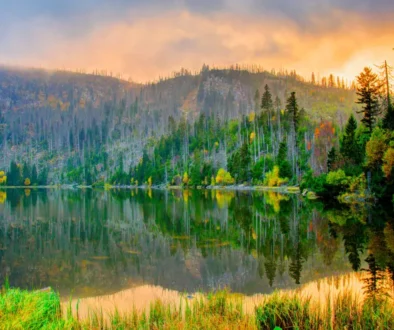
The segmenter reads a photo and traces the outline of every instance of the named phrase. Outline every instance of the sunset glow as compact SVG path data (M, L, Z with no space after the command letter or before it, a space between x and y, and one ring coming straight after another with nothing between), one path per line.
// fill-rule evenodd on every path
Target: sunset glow
M394 57L393 41L394 22L390 13L394 6L388 1L374 1L372 9L372 1L365 0L354 4L365 4L354 9L349 6L335 4L318 7L305 0L295 6L288 1L281 4L249 0L241 4L229 0L212 2L204 1L168 1L167 7L158 1L116 1L110 7L105 0L93 5L65 5L39 12L29 5L22 9L16 4L5 5L11 14L2 23L4 28L0 40L0 64L51 68L82 69L88 72L95 70L106 70L142 82L168 75L182 67L195 71L199 70L203 64L222 66L237 64L259 65L265 69L294 69L308 79L312 71L324 75L333 73L351 81L365 65L373 65ZM36 1L38 7L46 5L47 0Z

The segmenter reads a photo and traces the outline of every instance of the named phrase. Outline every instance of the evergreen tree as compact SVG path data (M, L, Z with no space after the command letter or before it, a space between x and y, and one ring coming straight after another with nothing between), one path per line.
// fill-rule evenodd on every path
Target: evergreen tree
M290 163L287 158L288 149L287 144L285 140L284 140L280 143L279 148L279 150L277 160L277 164L279 167L279 174L281 178L292 178L292 171Z
M384 269L378 264L374 255L370 254L365 260L368 264L368 269L362 269L368 272L368 277L364 281L366 285L365 287L368 297L369 298L374 300L374 301L385 293L384 287L383 287L382 283L385 277L384 274Z
M345 133L342 139L341 147L340 152L346 159L351 161L356 164L361 162L361 151L359 146L357 142L356 134L357 126L357 122L353 115L351 115L346 125L345 129Z
M266 274L267 276L270 287L272 287L276 276L277 263L276 259L272 256L268 258L267 258L264 265L265 265Z
M298 241L297 245L293 251L291 258L291 261L289 267L289 275L294 279L296 284L300 284L301 276L303 265L303 259L302 254L301 245Z
M34 164L32 168L31 179L31 184L34 185L38 183L38 177L37 168L35 164Z
M360 74L357 78L358 85L357 90L357 94L359 97L357 103L363 105L362 109L359 113L363 114L362 122L368 129L371 134L375 124L377 116L380 114L379 103L378 97L380 92L380 88L381 88L377 74L373 73L371 68L366 67Z
M261 109L262 107L263 112L270 112L273 108L273 103L272 96L270 92L269 86L266 84L264 88L264 92L262 96Z
M7 176L7 185L11 186L15 186L22 185L21 175L20 170L18 166L15 161L11 161L9 173L8 171Z
M44 167L40 172L38 178L38 183L40 186L44 186L48 184L48 168Z
M300 115L297 101L295 92L292 92L290 96L287 100L286 109L288 113L290 116L295 135L297 136L300 117Z
M328 154L327 163L327 169L328 171L332 171L334 169L334 165L337 159L336 148L334 147L332 147Z
M201 155L199 150L196 150L194 154L194 161L191 170L190 181L191 179L191 185L195 186L200 185L201 185L204 178L202 176L202 172Z
M386 113L383 120L383 128L387 129L394 130L394 107L391 101L390 90L390 80L391 72L392 68L387 64L387 61L385 61L383 66L380 68L384 69L385 80L386 90L386 106L387 108Z
M390 98L388 98L388 102L389 102L387 106L387 110L383 120L383 128L391 130L394 130L394 107L392 103L391 102Z

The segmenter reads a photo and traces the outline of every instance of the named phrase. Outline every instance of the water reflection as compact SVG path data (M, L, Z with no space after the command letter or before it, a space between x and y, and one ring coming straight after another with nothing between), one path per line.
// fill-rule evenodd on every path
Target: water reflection
M100 295L146 284L182 291L212 290L226 286L237 292L249 294L270 292L276 288L288 288L325 276L361 269L367 254L373 254L383 268L394 269L394 226L381 211L323 210L323 204L303 201L298 197L271 193L256 193L213 191L181 191L133 190L103 191L81 190L14 190L0 191L0 282L8 275L12 285L28 288L53 286L63 294L73 292L75 296L87 296Z

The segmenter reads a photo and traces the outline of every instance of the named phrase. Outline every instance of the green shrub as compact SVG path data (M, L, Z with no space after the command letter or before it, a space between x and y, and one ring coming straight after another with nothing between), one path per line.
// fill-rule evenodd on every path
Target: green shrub
M306 189L314 192L318 195L323 195L326 191L326 186L325 188L327 174L322 174L319 176L314 176L312 170L310 170L303 176L300 187L302 191Z
M309 329L312 322L309 310L309 300L302 301L296 297L287 297L276 295L274 295L264 304L256 309L256 320L259 329L273 329L276 327L283 329Z

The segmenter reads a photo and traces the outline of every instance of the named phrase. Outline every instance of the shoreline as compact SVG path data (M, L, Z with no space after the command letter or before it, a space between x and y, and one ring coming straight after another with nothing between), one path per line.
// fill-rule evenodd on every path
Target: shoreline
M242 185L222 186L192 187L174 186L156 185L148 186L144 185L140 186L119 185L99 186L89 185L91 186L77 185L70 185L58 185L36 186L0 186L0 190L23 189L30 189L34 190L41 189L59 189L68 190L87 189L102 190L123 189L125 190L140 189L144 190L149 189L168 191L175 190L211 190L234 191L261 191L274 192L286 194L301 194L300 188L296 186L271 187L265 186L246 186Z

